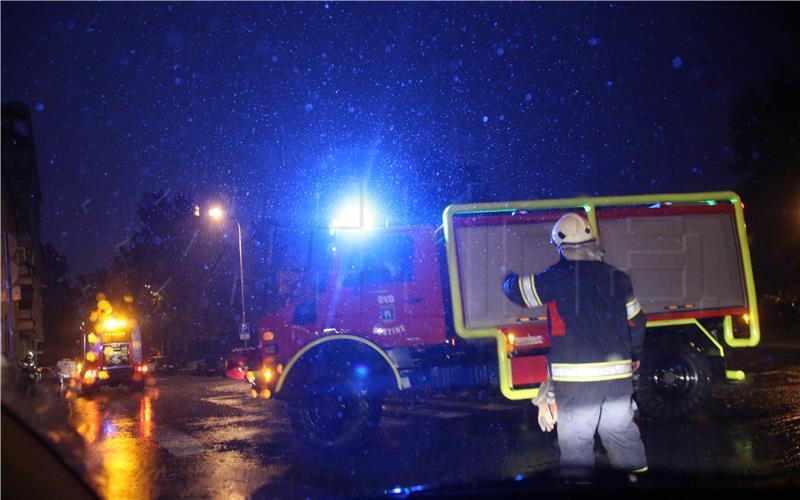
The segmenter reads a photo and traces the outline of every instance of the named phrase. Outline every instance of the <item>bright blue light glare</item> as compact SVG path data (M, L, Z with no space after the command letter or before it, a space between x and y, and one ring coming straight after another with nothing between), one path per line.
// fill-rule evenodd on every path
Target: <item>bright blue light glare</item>
M368 375L369 371L368 367L364 365L357 365L354 369L354 373L355 373L357 377L362 378L366 377Z
M389 493L394 494L400 494L409 495L416 492L424 491L428 489L428 485L414 485L416 486L404 487L399 486L389 490L384 490L384 495Z
M114 425L111 421L105 421L103 425L103 430L104 434L108 436L112 436L114 435L116 431L116 427Z
M330 227L331 233L341 231L356 232L360 233L374 227L375 221L374 213L366 200L362 201L357 198L356 199L345 203L336 216L332 219Z

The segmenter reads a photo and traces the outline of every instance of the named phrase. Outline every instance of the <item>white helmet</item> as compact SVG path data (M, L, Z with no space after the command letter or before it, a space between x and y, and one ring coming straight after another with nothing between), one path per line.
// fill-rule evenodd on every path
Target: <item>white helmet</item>
M553 227L551 235L551 242L559 247L563 244L579 244L594 240L592 229L588 221L579 214L570 212L560 218Z

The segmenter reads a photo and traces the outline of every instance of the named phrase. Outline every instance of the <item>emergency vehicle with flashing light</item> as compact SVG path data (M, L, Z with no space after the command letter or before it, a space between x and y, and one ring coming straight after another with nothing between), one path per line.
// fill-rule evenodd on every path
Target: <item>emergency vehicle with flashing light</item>
M264 317L258 326L263 364L246 372L254 397L277 397L288 401L293 428L306 442L330 448L356 442L377 426L384 399L391 394L494 387L508 400L531 400L547 375L547 355L551 335L563 334L563 324L552 304L526 310L504 299L501 283L508 272L539 272L559 259L556 248L549 242L552 224L568 211L586 216L605 251L605 261L628 274L647 317L647 335L641 367L634 381L640 411L654 417L678 417L692 414L708 399L713 381L742 380L745 374L726 366L726 349L757 346L760 336L755 290L741 199L733 192L703 193L583 198L452 205L444 211L442 227L370 228L363 224L341 225L302 238L274 235L285 244L285 253L296 262L297 281L280 308Z
M124 318L116 317L106 314L98 319L83 336L83 345L84 359L80 377L82 394L93 395L103 386L129 385L142 388L150 371L142 356L142 345L140 329L133 321Z

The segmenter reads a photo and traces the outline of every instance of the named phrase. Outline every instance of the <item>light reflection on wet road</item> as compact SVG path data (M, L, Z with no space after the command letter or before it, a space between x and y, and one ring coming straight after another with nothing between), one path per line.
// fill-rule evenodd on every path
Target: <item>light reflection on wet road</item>
M276 474L282 474L285 467L264 467L257 455L243 453L266 434L259 408L249 400L247 388L242 382L186 376L159 379L157 387L139 391L122 387L105 389L93 399L77 398L70 402L68 423L83 439L85 446L83 461L89 482L103 498L150 498L172 496L243 498Z
M68 420L70 425L82 436L86 444L84 462L89 475L89 480L102 496L108 498L152 498L156 491L150 473L158 462L158 445L153 441L152 395L132 394L136 399L127 402L128 407L138 406L138 412L119 412L117 407L109 402L109 396L103 395L91 400L82 398L74 400ZM110 407L114 407L110 412L106 409ZM138 487L131 488L132 483Z
M542 434L532 420L526 423L520 406L491 400L475 404L439 398L413 407L388 402L376 443L352 453L324 456L297 450L291 437L283 403L276 401L251 401L246 384L225 379L180 375L158 380L157 386L141 391L123 388L106 389L93 399L76 398L66 403L68 427L80 434L86 448L82 458L91 485L105 498L210 497L214 498L291 497L320 494L375 495L396 485L443 484L479 479L511 478L538 472L557 464L556 436ZM751 376L746 383L721 387L715 392L713 404L702 414L683 422L644 422L641 426L652 470L693 473L798 474L800 465L800 346L793 346L795 356L774 352L787 367L776 371L757 356L743 362Z

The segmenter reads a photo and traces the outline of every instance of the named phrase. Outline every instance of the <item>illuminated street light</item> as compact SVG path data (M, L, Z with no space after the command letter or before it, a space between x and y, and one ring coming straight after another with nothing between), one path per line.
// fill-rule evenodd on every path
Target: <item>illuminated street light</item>
M236 222L238 233L239 264L240 270L241 309L241 320L242 328L240 331L240 337L246 324L245 302L244 285L243 265L242 236L241 225L236 217L231 216L230 218ZM225 214L221 207L217 206L208 209L208 216L218 222L222 220ZM244 347L247 347L247 337L244 340Z
M212 208L208 210L208 216L217 221L221 220L223 217L224 213L220 207L212 207Z

